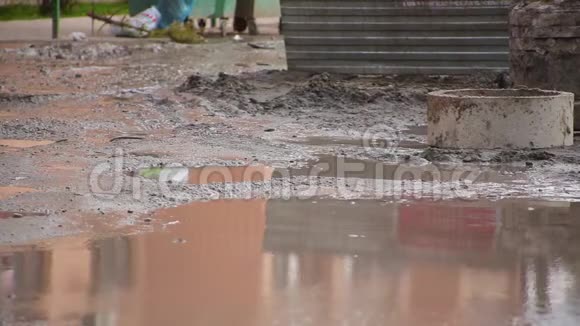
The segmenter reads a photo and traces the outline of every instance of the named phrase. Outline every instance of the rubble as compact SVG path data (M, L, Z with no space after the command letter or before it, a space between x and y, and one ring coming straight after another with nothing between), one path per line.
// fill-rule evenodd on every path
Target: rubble
M166 45L152 43L139 45L128 45L103 42L95 42L97 43L72 41L70 42L61 42L43 46L31 45L29 47L18 50L17 54L23 57L32 58L36 58L46 60L93 60L126 57L131 55L136 52L151 52L156 53L164 50L168 47Z

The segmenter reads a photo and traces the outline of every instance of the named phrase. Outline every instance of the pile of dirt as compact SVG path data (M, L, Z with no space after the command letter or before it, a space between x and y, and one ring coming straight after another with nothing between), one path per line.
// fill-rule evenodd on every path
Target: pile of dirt
M440 78L434 78L430 76L413 77L385 76L358 76L323 73L315 75L289 71L266 70L232 76L221 73L215 79L210 76L197 74L189 77L186 82L177 88L177 92L183 92L198 95L197 104L213 115L237 116L246 114L255 115L259 114L274 115L295 120L314 128L331 129L342 128L347 130L353 129L363 132L376 124L385 124L403 129L405 124L424 124L427 94L431 91L441 89L466 88L465 81L469 80L471 86L481 83L487 83L491 77Z
M304 81L293 81L289 91L281 92L275 88L288 87L285 83L270 84L260 87L247 82L246 79L251 80L253 76L236 76L220 73L216 80L197 74L189 77L186 82L176 89L180 92L188 92L205 97L209 100L214 99L224 101L228 101L242 111L250 114L259 113L271 113L284 110L299 112L306 110L310 111L319 109L336 110L351 109L363 105L375 103L380 98L387 97L389 91L393 92L389 99L401 99L402 93L391 90L379 88L366 89L355 82L350 83L344 77L336 76L325 73L315 75ZM276 94L282 93L281 95L273 96L264 100L257 100L255 95L261 91L261 95L269 93Z
M368 104L389 102L394 103L414 103L425 102L427 93L433 90L471 87L492 87L494 75L485 75L467 76L462 78L445 76L353 76L324 73L311 75L301 75L286 71L276 71L272 70L238 75L234 76L220 73L216 79L198 74L190 76L187 81L176 89L180 92L187 92L208 97L221 96L241 102L253 102L259 104L258 111L271 111L284 108L296 109L307 108L349 108L354 105L363 106ZM263 93L277 94L261 101L253 100L256 91ZM243 95L244 99L238 97Z
M542 150L534 150L530 151L518 150L509 150L507 151L502 151L493 157L491 161L499 163L507 163L519 161L544 161L554 159L555 155L546 151Z
M330 105L335 106L340 106L356 104L364 104L373 102L378 98L386 94L378 90L370 91L359 88L357 85L347 85L344 80L335 78L327 73L321 74L312 76L305 84L296 86L286 94L276 98L264 104L269 108L274 108L279 107L283 103L291 107L311 107L326 106Z
M197 74L188 77L187 81L178 87L177 90L181 92L188 92L200 95L214 95L232 97L229 95L236 94L241 95L253 90L254 90L254 87L242 80L236 76L220 73L216 80Z
M208 89L206 88L214 82L209 78L202 76L198 74L195 74L188 77L188 78L184 83L177 87L177 92L187 92L198 93Z
M455 151L451 152L452 151L443 150L431 147L430 147L418 154L418 156L428 161L433 162L446 162L451 160L451 155L456 155L460 152Z
M207 110L216 113L223 113L229 115L235 116L242 113L258 113L261 109L257 102L251 98L250 93L255 90L255 87L236 76L230 75L220 72L216 80L197 74L190 76L185 83L177 87L177 92L185 92L197 95L212 105L205 106Z

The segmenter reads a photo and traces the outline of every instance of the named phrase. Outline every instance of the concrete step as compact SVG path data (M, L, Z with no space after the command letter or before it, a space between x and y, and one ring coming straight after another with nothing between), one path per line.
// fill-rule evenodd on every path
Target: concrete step
M326 22L312 21L308 22L292 21L291 18L283 18L282 23L283 32L290 29L297 31L389 31L404 31L408 32L413 31L486 31L492 30L508 32L508 25L507 21L486 21L464 22L432 22L426 21L420 22L416 21L398 22L389 22L385 21L379 22L343 22L339 21L331 22Z
M367 36L354 37L348 36L286 36L285 41L286 45L319 46L333 45L334 46L400 46L404 45L431 46L509 46L509 36L459 36L437 37L399 36L401 37L375 36L377 37Z
M496 73L506 71L510 68L502 62L496 62L492 65L487 66L483 65L455 66L450 62L439 66L428 65L422 66L415 66L411 64L405 65L394 63L391 65L384 63L373 65L367 62L363 65L350 65L347 63L333 64L329 62L294 62L289 62L289 69L294 70L303 71L339 73L358 74L415 74L438 75L465 75L472 74L479 71L484 71Z
M369 17L378 16L386 16L392 18L402 16L411 16L418 17L425 16L432 17L441 16L445 17L454 16L456 18L464 16L495 16L499 17L508 15L509 11L507 7L462 8L442 7L431 8L427 7L422 8L412 7L388 7L384 5L379 7L375 6L364 7L364 4L359 4L354 7L339 7L334 4L325 6L321 4L311 3L301 5L293 4L281 7L283 16L319 16L350 17L365 16Z
M287 60L305 59L314 60L370 60L393 61L485 61L507 61L509 58L509 51L497 52L407 52L403 51L397 52L370 52L364 51L296 51L292 49L287 51Z

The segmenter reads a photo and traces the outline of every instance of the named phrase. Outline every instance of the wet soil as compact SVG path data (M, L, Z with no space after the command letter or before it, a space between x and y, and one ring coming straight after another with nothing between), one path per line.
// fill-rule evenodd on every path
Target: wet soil
M494 76L350 76L285 72L283 45L280 37L263 36L246 40L273 43L275 49L254 49L245 43L222 39L191 47L141 40L111 44L27 44L0 50L0 143L39 146L0 146L0 294L0 323L5 324L96 324L105 319L119 325L261 325L402 324L409 325L440 324L461 325L577 323L576 249L580 170L578 147L531 151L451 151L425 146L425 102L428 91L457 88L494 87Z
M190 201L226 197L275 197L289 187L294 194L312 179L309 170L323 157L344 157L346 162L363 162L364 171L347 175L345 179L372 179L376 173L368 170L383 165L382 180L393 181L392 172L400 165L423 182L434 179L420 174L436 170L449 192L445 197L450 199L455 195L451 189L463 189L465 185L451 185L448 171L463 173L489 171L498 177L482 177L489 181L476 190L478 198L499 198L510 195L578 199L578 158L575 148L543 151L452 151L425 147L425 100L427 92L440 89L475 87L493 87L495 76L479 75L461 77L441 76L350 76L288 72L284 70L283 44L278 37L263 36L256 39L274 44L274 49L253 49L243 42L213 39L207 44L188 46L156 41L138 40L107 44L24 44L19 48L3 49L0 58L2 97L0 104L0 138L4 142L18 142L44 145L26 148L0 147L2 172L0 185L33 188L38 192L13 196L2 201L2 210L48 211L57 216L72 214L124 213L127 209L139 213ZM261 190L248 193L244 186L234 187L224 196L224 184L171 185L169 195L163 195L158 181L135 177L132 172L151 167L213 167L244 166L257 164L296 174L290 181L275 178L269 183L274 191ZM332 189L337 175L332 171L317 175L323 194L338 198L365 195L365 187L347 196ZM66 53L65 60L42 53ZM517 177L500 171L519 170ZM252 185L266 180L244 180ZM82 57L88 51L96 55Z

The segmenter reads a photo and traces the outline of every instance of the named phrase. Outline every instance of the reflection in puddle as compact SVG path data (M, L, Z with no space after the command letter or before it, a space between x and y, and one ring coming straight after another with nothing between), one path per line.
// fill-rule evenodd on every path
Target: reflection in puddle
M513 201L493 202L445 202L419 201L393 204L376 201L342 201L318 199L314 201L239 200L199 202L159 211L152 216L154 224L166 226L152 233L95 240L86 245L87 239L62 239L47 247L0 249L0 316L17 320L47 320L48 324L171 325L516 325L556 324L575 325L580 324L580 269L578 263L580 256L580 207L577 203Z
M270 180L272 176L273 168L262 165L253 165L249 166L208 166L191 168L183 167L169 167L147 168L138 170L137 175L147 178L166 182L196 184L227 183L252 182L262 182Z
M54 141L44 140L27 140L7 139L0 139L0 146L2 146L14 148L28 148L37 146L41 146L48 145L54 143Z

